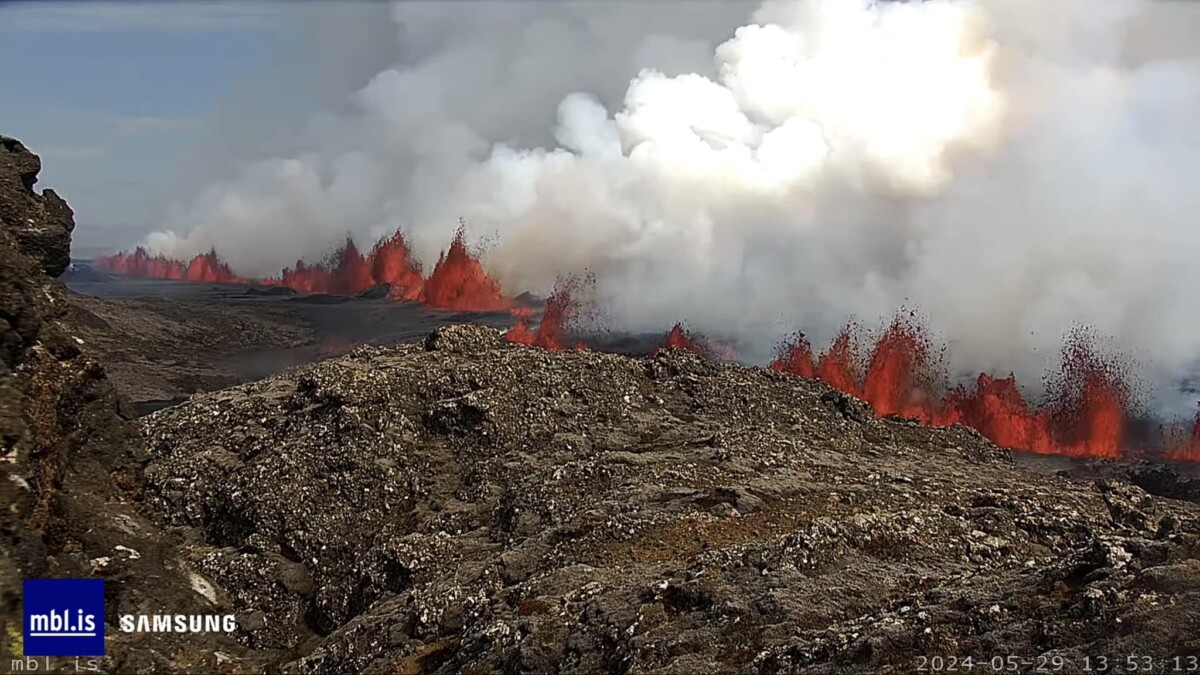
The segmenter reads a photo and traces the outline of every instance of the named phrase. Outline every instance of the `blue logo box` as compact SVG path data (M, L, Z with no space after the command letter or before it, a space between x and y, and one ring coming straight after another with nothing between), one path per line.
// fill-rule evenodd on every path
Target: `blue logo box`
M25 656L104 656L104 581L100 579L24 579L24 623L23 640Z

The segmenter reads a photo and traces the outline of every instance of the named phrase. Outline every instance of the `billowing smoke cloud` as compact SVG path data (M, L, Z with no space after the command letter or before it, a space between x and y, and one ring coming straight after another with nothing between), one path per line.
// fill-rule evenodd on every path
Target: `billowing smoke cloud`
M353 115L314 120L305 153L249 165L230 183L211 187L177 216L174 232L151 235L151 247L180 258L212 247L244 274L272 272L300 257L316 258L349 231L364 242L400 227L410 232L421 258L433 260L463 216L472 234L496 239L486 263L510 291L547 291L557 273L592 270L601 302L616 323L630 329L659 329L682 317L704 332L737 338L744 353L761 358L782 334L801 327L820 344L853 314L870 324L905 305L919 308L937 334L949 341L954 370L1015 372L1024 382L1036 382L1073 324L1087 324L1139 359L1146 382L1162 386L1190 370L1200 355L1200 230L1194 221L1200 210L1200 62L1186 54L1131 62L1124 53L1131 24L1153 37L1155 3L1136 0L992 0L897 3L856 0L770 0L713 50L710 23L671 33L678 6L632 35L618 30L636 10L588 15L545 4L475 4L465 27L429 19L430 7L401 3L393 12L421 54L379 74L355 95Z

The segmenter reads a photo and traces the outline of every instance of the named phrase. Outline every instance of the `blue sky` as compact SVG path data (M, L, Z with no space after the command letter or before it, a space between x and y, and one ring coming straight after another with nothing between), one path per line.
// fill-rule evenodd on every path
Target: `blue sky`
M127 245L152 226L169 199L180 196L182 178L212 130L212 123L235 96L244 98L267 68L278 85L267 88L254 106L296 111L303 107L303 36L296 23L287 21L283 3L247 2L86 2L0 2L0 133L21 139L44 159L39 187L53 187L65 196L77 213L77 253L87 254L91 248Z

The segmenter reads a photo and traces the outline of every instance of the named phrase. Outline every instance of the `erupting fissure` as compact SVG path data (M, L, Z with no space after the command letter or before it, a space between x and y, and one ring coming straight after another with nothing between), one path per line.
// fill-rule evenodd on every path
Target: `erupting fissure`
M382 284L389 285L389 296L398 300L416 300L420 294L424 283L419 267L411 256L410 249L402 234L398 232L391 237L379 240L365 258L350 238L321 263L312 266L298 260L294 267L283 270L280 276L261 280L263 284L285 287L304 292L352 295Z
M424 278L407 241L401 231L377 242L365 257L350 238L321 262L314 264L297 261L294 267L284 269L278 276L252 280L237 276L213 251L197 256L187 264L159 255L152 255L140 247L131 253L120 253L98 259L95 263L97 268L126 276L213 283L245 284L252 283L290 288L302 292L341 295L354 295L386 283L391 299L417 301L434 308L459 311L500 311L512 307L514 303L503 295L498 284L489 276L477 257L467 249L464 230L460 228L428 278Z
M501 293L499 286L486 272L476 256L467 250L464 227L459 227L447 252L443 253L426 282L418 299L428 306L440 309L479 311L498 311L512 308L513 303Z
M656 349L655 353L668 348L676 348L690 351L710 360L733 360L735 355L732 349L726 346L713 343L705 337L693 331L686 329L682 323L676 323L667 334L665 339L661 346Z
M237 284L245 284L249 281L236 275L217 255L213 250L196 256L186 263L159 255L151 255L143 248L139 247L132 252L124 252L98 259L94 263L100 269L125 276L183 281Z
M552 350L568 350L566 335L571 321L578 309L579 293L584 283L595 283L589 278L569 276L559 278L551 294L547 299L546 305L536 330L530 328L529 323L532 313L528 308L513 309L513 313L518 322L504 335L508 341L519 344L533 345ZM577 342L573 345L573 349L586 349L585 343Z
M874 343L864 359L857 348L857 326L851 324L840 332L827 351L814 360L813 350L802 334L782 344L769 368L805 377L815 377L842 391L867 401L879 415L897 415L936 427L961 423L974 428L999 446L1038 453L1109 458L1152 452L1172 459L1200 461L1200 417L1189 436L1164 434L1157 447L1138 450L1127 436L1133 404L1126 376L1119 363L1100 357L1086 333L1077 332L1070 335L1063 350L1060 368L1051 381L1045 402L1036 406L1025 400L1013 375L1001 379L980 373L972 388L949 385L923 329L902 312Z
M867 401L880 416L896 415L936 427L964 423L1002 447L1039 453L1109 458L1145 453L1182 461L1200 461L1200 414L1189 428L1164 428L1156 442L1129 439L1133 402L1126 374L1117 361L1101 358L1084 332L1069 335L1058 371L1051 380L1045 401L1036 405L1025 399L1014 376L998 378L982 372L971 386L951 386L943 368L944 355L936 352L922 325L905 310L864 351L860 328L853 321L840 331L826 350L817 355L802 333L781 344L770 369L824 381L839 390ZM423 277L401 232L378 242L365 257L350 240L319 264L298 263L276 277L257 281L302 291L350 295L387 283L390 298L416 301L435 308L464 311L512 311L518 322L506 334L507 341L557 350L586 348L582 342L568 340L567 333L579 308L581 287L593 278L560 277L535 329L531 328L532 311L505 297L467 245L461 227L427 279ZM212 250L185 263L139 249L97 260L97 267L127 276L216 283L251 283L233 272ZM656 350L681 347L713 360L733 360L733 350L710 341L676 323Z

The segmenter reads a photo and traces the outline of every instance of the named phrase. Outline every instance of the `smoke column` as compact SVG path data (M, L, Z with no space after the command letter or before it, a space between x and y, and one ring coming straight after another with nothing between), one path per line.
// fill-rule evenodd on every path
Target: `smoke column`
M473 3L462 21L433 21L431 6L400 2L393 11L407 55L353 95L351 114L314 119L300 153L249 164L229 182L211 186L171 216L171 231L150 235L151 249L181 258L213 248L242 275L271 273L303 256L314 260L349 232L364 244L401 226L410 233L417 255L429 265L464 217L473 235L496 241L485 262L507 290L547 292L558 273L592 270L605 311L623 329L657 329L684 318L697 330L738 340L741 353L764 360L779 337L798 328L823 345L852 314L869 325L905 305L918 307L936 334L948 341L953 371L1015 373L1021 382L1036 382L1073 326L1088 325L1138 360L1140 378L1154 390L1172 393L1200 356L1200 227L1200 124L1200 60L1188 53L1133 61L1124 54L1132 27L1153 41L1163 7L1147 0L1005 0L894 2L851 0L770 0L737 25L726 5L683 29L672 25L697 4L572 10L550 3ZM1195 398L1165 394L1152 404L1170 413L1189 413Z

